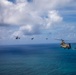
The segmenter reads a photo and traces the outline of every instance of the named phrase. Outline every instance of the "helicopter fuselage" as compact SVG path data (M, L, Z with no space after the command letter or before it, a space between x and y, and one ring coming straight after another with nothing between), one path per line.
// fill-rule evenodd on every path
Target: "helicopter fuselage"
M61 47L65 49L67 48L68 49L72 48L71 47L71 45L69 44L64 43L66 44L61 44Z

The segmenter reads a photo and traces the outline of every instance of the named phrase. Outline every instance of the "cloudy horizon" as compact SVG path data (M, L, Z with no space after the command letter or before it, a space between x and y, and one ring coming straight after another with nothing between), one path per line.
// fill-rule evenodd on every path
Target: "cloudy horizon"
M56 38L63 39L75 40L72 42L75 42L76 40L76 1L74 0L0 0L0 44L26 44L30 43L28 44L35 43L47 43L58 42L54 39ZM15 38L17 36L18 36L22 39L20 39L16 41ZM33 37L36 39L32 41L29 39L31 38ZM46 42L46 39L45 38L49 38Z

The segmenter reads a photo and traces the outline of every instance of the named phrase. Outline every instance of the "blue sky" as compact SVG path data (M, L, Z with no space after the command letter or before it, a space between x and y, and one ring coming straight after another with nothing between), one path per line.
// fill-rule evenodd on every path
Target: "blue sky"
M68 42L75 42L76 40L76 0L0 0L0 42L1 46L3 44L34 44L39 43L37 44L42 43L54 43L59 41L55 40L56 38L61 39L65 39L65 40L69 39L70 41ZM18 36L22 39L17 40L14 38L17 36ZM31 40L32 37L36 38L33 40ZM45 39L48 37L48 40Z

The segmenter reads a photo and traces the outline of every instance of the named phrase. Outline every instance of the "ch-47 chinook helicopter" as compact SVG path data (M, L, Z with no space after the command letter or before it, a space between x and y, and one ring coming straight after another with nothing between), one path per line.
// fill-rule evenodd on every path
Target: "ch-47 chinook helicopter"
M69 43L64 43L66 42L62 39L57 39L55 40L60 40L61 42L60 46L65 49L71 49L71 44Z

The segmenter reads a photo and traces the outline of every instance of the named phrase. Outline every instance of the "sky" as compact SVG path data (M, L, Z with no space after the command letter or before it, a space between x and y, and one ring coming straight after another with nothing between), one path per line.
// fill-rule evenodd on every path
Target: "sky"
M31 44L48 43L54 43L59 41L54 39L60 39L71 40L68 42L75 42L76 40L76 0L0 0L0 45L4 45L19 44ZM15 40L16 36L18 36L21 38L19 39ZM34 40L31 40L32 37L34 37ZM48 38L48 40L45 39Z

